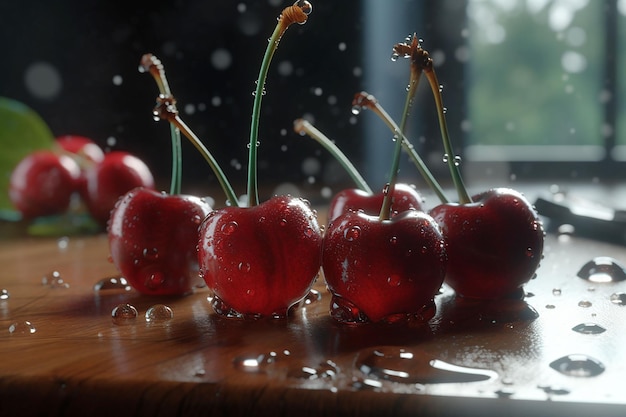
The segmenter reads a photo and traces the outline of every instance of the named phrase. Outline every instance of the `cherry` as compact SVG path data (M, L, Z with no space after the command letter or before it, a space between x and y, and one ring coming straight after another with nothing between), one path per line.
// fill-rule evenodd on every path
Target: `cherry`
M101 162L88 169L85 173L85 187L80 191L92 217L101 224L105 225L109 218L111 212L119 198L129 191L137 187L155 188L154 179L150 170L142 160L128 152L120 151L113 151L106 154Z
M443 282L447 260L442 235L433 219L423 212L408 210L382 222L379 217L357 212L345 213L336 218L329 226L324 238L322 267L328 287L332 294L331 315L340 322L392 322L410 320L425 322L434 316L434 297Z
M280 317L287 316L288 309L307 294L319 270L322 238L315 214L304 200L287 196L276 196L258 205L251 207L227 207L211 212L201 226L198 256L201 267L201 274L209 287L214 293L213 305L218 313L246 317L273 316Z
M331 314L337 321L350 323L367 322L414 322L423 323L431 319L435 313L434 297L443 282L446 270L447 258L442 234L433 218L421 211L409 210L395 214L399 207L393 207L397 191L403 188L397 184L401 151L405 145L403 130L412 100L410 87L401 126L394 126L395 145L388 183L384 190L377 217L358 211L347 211L332 220L323 239L322 269L329 289L332 294ZM408 85L415 85L417 81L413 72Z
M297 118L294 122L294 130L301 135L307 134L328 150L348 173L359 188L344 190L334 195L328 211L328 220L331 221L344 212L362 210L369 214L378 214L384 198L383 192L375 194L351 162L333 142L307 120ZM392 199L392 213L398 213L406 210L422 208L423 198L414 187L406 184L397 184L394 188Z
M219 166L201 142L181 120L175 106L176 102L170 92L162 87L154 112L155 117L167 120L189 139L203 155L214 171L227 196L230 206L214 210L209 214L200 227L198 243L198 258L201 273L210 290L214 291L213 306L215 311L222 315L254 318L266 316L285 317L289 309L307 294L320 269L321 246L322 238L316 215L304 200L287 196L277 196L259 204L256 170L258 128L261 99L265 92L265 82L270 61L283 33L293 23L305 23L312 6L306 1L298 1L281 13L262 62L254 98L249 148L248 183L248 207L239 207L239 202ZM144 56L141 68L158 77L155 57Z
M93 164L101 162L104 158L104 152L93 140L87 137L78 135L63 135L56 138L56 142L62 149L88 161Z
M67 210L73 193L78 190L80 174L80 169L77 163L67 155L59 154L52 151L43 150L33 152L20 161L11 174L9 188L9 198L25 219L61 213Z
M433 208L430 213L440 226L446 241L446 250L450 259L446 280L459 296L480 299L495 299L502 298L520 293L522 286L532 278L539 265L542 256L544 233L543 228L536 212L530 203L517 191L505 188L497 188L472 196L472 203L460 204L442 204Z
M535 210L522 194L510 189L496 188L470 197L464 185L459 166L460 161L454 154L448 132L440 86L435 73L433 61L414 35L410 42L395 44L393 56L409 58L411 62L411 73L425 73L434 97L446 159L458 196L458 203L450 203L442 197L442 204L432 209L430 213L440 226L445 238L449 261L446 281L459 296L478 299L499 299L523 295L522 286L533 277L542 257L544 238L543 226Z
M375 194L371 194L359 189L347 189L341 191L334 195L329 207L328 214L329 221L333 220L342 214L351 211L356 211L360 210L371 215L375 215L379 213L384 197L384 191ZM399 183L394 188L391 211L393 215L409 210L422 210L423 198L413 186Z
M134 289L144 294L155 295L181 295L190 292L194 286L203 282L199 277L197 252L198 230L200 224L212 209L205 201L195 196L183 195L171 195L140 187L129 191L120 199L111 213L108 229L109 246L112 261Z

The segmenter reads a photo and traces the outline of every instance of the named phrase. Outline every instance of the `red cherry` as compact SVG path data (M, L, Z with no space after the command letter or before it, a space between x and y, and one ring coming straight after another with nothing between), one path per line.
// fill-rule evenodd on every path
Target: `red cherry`
M258 205L248 208L228 207L211 212L200 228L199 257L201 273L208 286L215 294L213 305L218 313L247 317L270 316L286 317L288 309L307 294L319 271L322 238L316 215L304 200L287 196L277 196Z
M378 215L380 212L384 196L383 192L375 194L371 194L359 189L346 189L336 194L333 198L330 204L328 214L329 222L333 220L345 212L362 210L367 214L374 215ZM392 199L393 200L391 209L392 213L400 213L404 211L413 209L418 210L422 209L423 198L412 185L399 183L395 185Z
M100 163L104 158L104 151L91 139L83 136L75 135L64 135L56 138L56 143L64 150L80 157L84 158L93 163Z
M197 253L198 232L199 226L211 209L205 201L197 197L186 195L170 195L143 188L135 188L122 197L112 212L108 232L111 257L114 264L134 288L141 293L153 295L180 295L190 292L195 284L200 283Z
M338 217L329 225L324 238L322 262L322 268L329 289L333 295L331 306L331 315L341 322L391 322L410 320L427 321L434 315L434 298L444 279L447 261L442 235L433 219L422 211L408 210L386 220L360 212L348 212Z
M108 221L111 211L120 197L129 191L137 187L154 188L154 178L146 164L139 158L123 151L114 151L106 154L103 160L85 172L86 184L81 193L90 213L98 223L104 224Z
M65 155L60 155L51 151L37 151L23 158L12 172L10 179L9 196L12 202L25 218L32 218L40 216L62 213L68 208L71 196L78 188L80 169L76 162L71 158Z
M544 228L535 210L522 194L514 190L505 188L495 188L472 197L473 202L465 204L442 204L432 209L430 213L440 226L446 241L446 249L450 260L445 281L462 297L481 299L496 299L514 295L521 292L522 286L533 277L542 257L544 238Z

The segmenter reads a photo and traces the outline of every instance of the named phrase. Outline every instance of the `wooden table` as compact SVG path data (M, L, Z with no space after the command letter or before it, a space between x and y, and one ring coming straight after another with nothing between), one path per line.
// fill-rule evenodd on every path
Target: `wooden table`
M153 298L122 290L94 292L94 283L117 274L108 257L106 236L51 239L20 238L0 242L0 289L6 289L10 297L0 301L0 416L34 415L67 416L162 416L334 415L375 416L397 415L626 416L626 397L623 382L626 371L626 307L611 302L611 294L626 292L626 282L593 283L575 276L582 265L596 256L609 256L626 263L626 248L573 237L547 235L545 256L536 278L528 284L526 302L476 308L457 303L449 289L438 297L438 313L429 326L421 328L375 325L347 326L334 322L328 315L329 296L320 277L315 287L322 297L299 309L287 320L238 321L213 314L206 288L199 288L191 295L180 298ZM606 369L596 376L585 376L585 366L578 368L580 356L575 356L573 375L564 375L549 365L566 355L586 355L602 363ZM137 308L140 316L131 324L115 325L110 314L115 306L128 302ZM159 303L170 306L174 314L170 321L148 323L143 316L148 308ZM595 323L607 330L597 334L578 333L571 328L582 323ZM56 270L64 282L49 281ZM31 333L26 320L36 329Z

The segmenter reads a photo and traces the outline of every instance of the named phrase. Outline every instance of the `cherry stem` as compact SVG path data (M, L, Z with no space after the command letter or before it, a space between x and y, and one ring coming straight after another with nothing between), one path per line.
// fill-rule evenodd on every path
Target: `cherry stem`
M188 138L209 164L216 176L227 198L229 205L237 207L239 204L238 200L226 176L214 157L197 136L184 122L179 116L175 104L176 101L173 96L169 96L159 95L156 105L153 112L155 119L159 118L167 121L178 129L184 136Z
M421 47L421 41L414 35L406 39L407 42L394 45L393 50L392 61L400 57L409 58L411 62L411 73L413 78L416 73L424 72L427 78L434 96L438 115L443 144L446 156L446 160L448 164L454 184L458 194L460 204L470 203L472 201L463 182L458 163L452 149L445 118L445 110L443 103L440 86L433 68L433 61L428 52Z
M170 194L180 194L182 186L182 151L180 131L174 125L170 124L170 131L172 146L172 167L170 183ZM160 93L165 96L171 96L171 91L165 73L164 67L160 60L155 56L151 54L145 54L142 58L139 68L140 72L144 72L148 71L153 77L159 89Z
M311 4L307 1L298 0L291 6L285 7L278 18L278 22L269 40L261 65L256 84L256 89L254 93L254 98L251 122L249 147L248 176L248 187L247 191L248 199L248 206L253 206L259 204L257 172L257 161L258 133L262 98L265 93L265 84L270 64L273 56L283 35L289 26L294 23L304 24L312 10Z
M428 69L423 69L428 80L435 99L439 122L444 148L446 155L446 159L455 187L457 191L460 204L472 203L472 200L467 191L462 178L458 162L454 153L448 131L440 86L434 70L431 65Z
M333 141L326 136L308 121L304 119L298 119L294 121L294 128L295 132L301 135L308 135L324 147L340 164L347 172L360 189L371 195L373 194L371 187L366 182L356 168L340 149L336 145Z
M366 108L371 110L380 118L384 121L393 134L401 136L403 148L409 155L414 164L417 168L427 184L436 195L442 203L448 203L449 201L442 188L416 150L410 141L401 131L401 129L388 113L377 100L374 96L365 92L361 92L355 96L355 101L356 105L362 108Z

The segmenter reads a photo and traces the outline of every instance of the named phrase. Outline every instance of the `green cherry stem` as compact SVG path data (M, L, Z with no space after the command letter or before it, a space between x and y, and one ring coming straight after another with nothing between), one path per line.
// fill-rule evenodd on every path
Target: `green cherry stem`
M423 70L428 80L435 99L440 127L446 158L454 184L458 194L460 204L472 203L472 200L468 193L463 181L460 171L459 165L454 153L448 131L442 97L438 81L434 70L431 65L429 70Z
M320 131L308 121L304 119L296 119L294 122L294 128L295 132L301 135L307 135L315 140L325 148L340 164L348 173L357 186L357 187L371 195L374 193L371 188L367 183L356 168L340 149L336 145L335 143Z
M155 120L161 119L166 120L186 136L209 164L216 176L227 198L229 205L237 207L239 205L237 197L232 188L225 174L213 156L197 136L184 122L179 116L175 105L176 101L173 96L166 96L161 94L157 98L157 102L153 112Z
M402 133L400 128L384 108L382 107L374 96L365 92L361 92L356 95L352 104L358 108L366 108L374 112L378 117L382 119L394 135L401 136L403 149L408 153L412 161L417 168L427 184L436 195L442 203L448 203L449 201L442 188L416 150L408 138Z
M445 111L439 82L435 73L434 68L433 61L428 52L421 47L420 42L414 35L411 44L405 43L401 43L394 45L393 52L393 57L400 57L411 58L411 72L422 71L427 78L435 101L446 159L459 200L460 205L473 202L463 182L459 167L454 154L445 118Z
M170 131L172 146L172 168L170 184L170 194L180 194L182 186L182 151L180 130L170 123ZM151 54L145 54L140 61L139 72L150 72L154 79L159 89L160 93L165 96L171 96L171 91L165 73L164 67L160 60L155 56Z
M291 6L285 7L278 18L278 22L269 40L261 65L254 93L254 98L251 122L249 147L248 174L248 187L247 191L248 199L248 205L253 206L259 204L257 173L257 162L258 132L262 98L265 93L265 84L270 64L273 56L283 35L289 26L294 23L302 24L306 23L308 16L312 10L312 5L308 1L298 0Z

